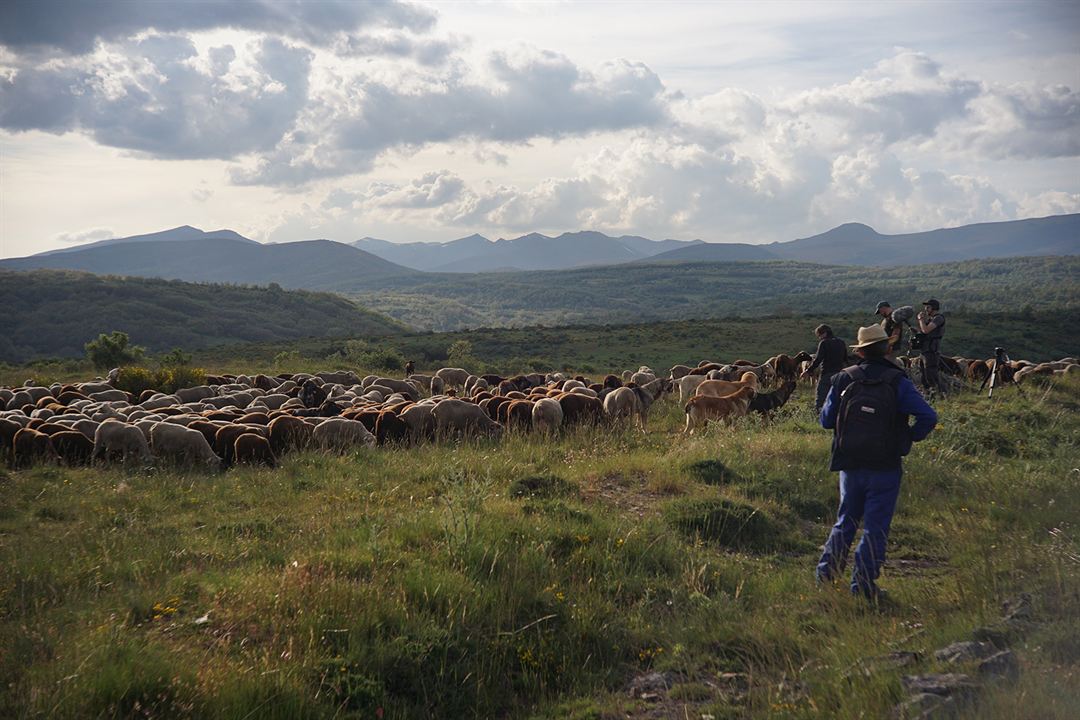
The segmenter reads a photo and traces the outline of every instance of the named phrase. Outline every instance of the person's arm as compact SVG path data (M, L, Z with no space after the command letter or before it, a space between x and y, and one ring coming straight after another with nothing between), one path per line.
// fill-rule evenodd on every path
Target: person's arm
M835 429L840 399L837 391L837 387L834 384L830 389L825 402L822 407L819 420L821 425L824 429Z
M824 354L823 350L825 346L825 340L820 340L813 361L805 373L809 373L821 365L824 359Z
M912 440L917 442L926 438L937 424L937 413L924 399L916 389L910 378L904 377L898 381L898 409L901 413L914 417L914 423L911 429Z
M941 324L940 315L928 316L924 313L919 313L918 320L921 332L926 333L930 333Z

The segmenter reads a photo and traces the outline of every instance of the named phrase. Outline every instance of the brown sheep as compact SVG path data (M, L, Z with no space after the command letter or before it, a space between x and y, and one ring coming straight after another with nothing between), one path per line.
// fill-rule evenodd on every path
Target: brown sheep
M12 455L13 441L17 432L24 428L21 424L5 418L0 418L0 461L9 464L12 462Z
M385 410L378 415L375 428L375 438L378 445L384 445L390 443L397 443L406 440L409 435L409 426L392 410Z
M212 449L215 444L216 434L220 426L212 422L204 420L194 420L186 426L190 429L195 430L203 434Z
M532 413L534 402L527 400L515 400L503 406L500 410L505 410L506 414L506 421L503 423L507 430L521 430L526 431L531 428L532 420Z
M270 418L266 413L260 412L250 412L240 417L236 422L242 424L255 424L264 426L269 424Z
M313 426L298 418L286 415L277 417L269 423L270 440L275 456L279 456L286 451L306 449L311 446L313 439Z
M556 397L563 411L563 425L585 424L602 425L605 419L603 404L599 399L584 395L573 393L564 393Z
M747 414L749 404L755 393L754 389L750 387L744 387L738 391L724 397L695 396L685 405L686 423L684 432L692 434L697 427L703 426L710 420L729 419Z
M268 440L257 433L249 432L238 435L235 439L232 454L235 464L264 464L272 468L276 467L278 463Z
M28 428L21 428L15 435L13 441L13 466L18 469L28 467L36 461L44 461L57 460L58 458L50 440L50 435Z
M73 466L90 464L95 444L81 432L68 430L50 435L50 441L54 450L62 463Z
M751 388L756 391L758 384L758 379L755 373L747 372L742 375L739 381L713 380L707 380L699 385L695 392L695 396L700 396L723 397L739 391L745 387Z

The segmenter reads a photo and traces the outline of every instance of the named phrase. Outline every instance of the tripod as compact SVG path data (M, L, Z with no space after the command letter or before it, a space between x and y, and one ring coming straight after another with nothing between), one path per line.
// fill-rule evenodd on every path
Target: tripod
M1004 348L1000 347L995 347L995 356L990 374L984 380L980 387L979 393L989 384L988 398L992 398L995 387L1000 383L1011 383L1015 385L1019 393L1023 395L1022 389L1013 380L1011 374L1006 378L1003 374L1009 360Z

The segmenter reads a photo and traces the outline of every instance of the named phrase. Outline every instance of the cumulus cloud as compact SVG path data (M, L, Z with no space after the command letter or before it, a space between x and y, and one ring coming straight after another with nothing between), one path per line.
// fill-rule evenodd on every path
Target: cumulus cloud
M115 41L152 29L160 33L194 32L222 28L231 28L282 35L316 45L326 45L338 41L341 34L372 26L383 26L425 31L435 23L435 15L428 9L394 0L368 0L361 2L346 0L321 0L317 2L266 0L200 0L196 2L132 2L128 0L34 0L30 2L7 2L0 5L0 44L20 51L46 48L76 54L91 52L98 40Z
M261 158L254 168L237 168L231 176L239 184L301 185L314 179L368 171L381 153L392 148L419 147L432 143L471 139L516 143L537 137L557 138L599 131L659 125L669 118L664 86L657 75L644 65L621 60L606 63L594 72L580 68L565 56L545 51L527 50L514 54L494 53L488 63L496 84L492 87L453 72L436 85L415 92L374 80L338 84L338 93L322 99L304 115L296 131L286 136L274 151Z
M940 65L923 53L902 51L892 57L881 61L870 70L843 84L804 92L785 105L786 109L797 115L814 115L833 120L836 126L824 125L837 144L847 144L853 139L875 137L887 144L914 138L932 137L942 122L965 115L969 103L983 91L979 82L944 73Z
M193 42L185 36L154 36L126 45L123 52L92 62L77 61L22 68L0 81L0 128L11 131L40 130L55 133L81 130L103 145L143 152L161 158L232 158L240 154L274 148L307 101L311 51L287 45L276 38L265 38L255 44L246 67L236 69L236 50L230 46L212 48L202 64Z
M986 93L972 101L969 117L942 130L942 142L952 148L973 151L990 158L1037 158L1070 157L1080 155L1080 93L1062 85L1042 87L1030 83L990 88Z

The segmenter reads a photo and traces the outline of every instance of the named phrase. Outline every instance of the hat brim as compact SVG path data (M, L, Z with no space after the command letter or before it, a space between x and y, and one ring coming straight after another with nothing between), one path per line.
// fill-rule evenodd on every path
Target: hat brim
M888 342L889 338L887 337L849 346L852 349L859 349L878 344Z

